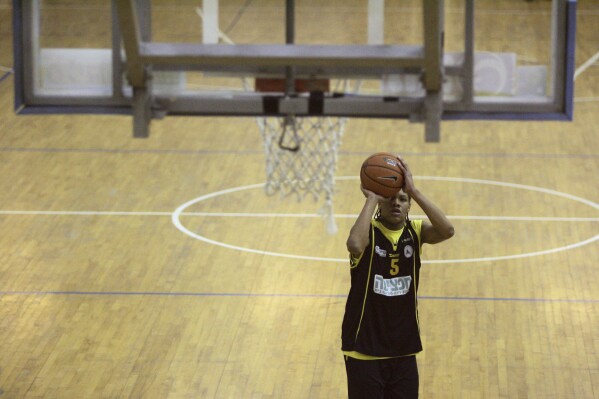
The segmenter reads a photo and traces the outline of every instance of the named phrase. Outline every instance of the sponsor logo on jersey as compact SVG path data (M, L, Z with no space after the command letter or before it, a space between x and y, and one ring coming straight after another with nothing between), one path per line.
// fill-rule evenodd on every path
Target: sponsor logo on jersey
M378 244L376 247L375 245L375 252L381 257L386 257L387 255L387 251L383 249L379 248Z
M404 248L404 255L406 258L410 258L413 256L414 250L412 246L410 245L406 245Z
M376 274L374 280L374 284L373 289L375 293L386 296L399 296L407 294L409 291L412 279L411 276L402 276L389 279L384 279L383 276Z

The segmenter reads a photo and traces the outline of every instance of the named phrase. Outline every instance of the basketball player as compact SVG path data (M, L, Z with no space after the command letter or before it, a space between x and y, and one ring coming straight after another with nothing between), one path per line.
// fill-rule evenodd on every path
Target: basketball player
M416 354L422 350L419 328L417 301L417 291L419 282L420 252L422 244L436 244L454 236L454 226L437 206L415 187L409 167L402 157L397 157L404 176L404 187L393 197L385 198L363 188L366 199L362 209L350 232L347 242L350 258L351 286L346 305L342 328L342 350L344 354L350 399L363 398L417 398L419 382ZM429 220L410 220L407 215L414 200L426 214Z

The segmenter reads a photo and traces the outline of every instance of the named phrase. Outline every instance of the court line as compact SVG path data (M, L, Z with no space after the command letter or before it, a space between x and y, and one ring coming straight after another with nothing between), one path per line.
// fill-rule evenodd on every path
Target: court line
M166 149L129 149L75 148L36 148L14 147L0 147L0 152L46 153L96 153L119 154L167 154L190 155L234 154L237 155L261 155L265 152L261 149L249 150L204 150ZM523 159L527 158L538 159L556 158L571 159L592 159L599 158L599 154L547 154L543 153L539 154L531 153L490 153L444 152L432 153L404 152L401 154L405 156L424 157L437 157L441 156L452 157L479 158L512 158ZM347 151L339 151L339 155L348 156L359 156L364 157L372 153L359 151L355 152ZM595 97L590 99L594 101Z
M599 102L599 97L581 97L574 100L575 103L596 102Z
M268 293L204 292L179 292L123 291L0 291L0 295L25 296L46 296L44 295L63 296L145 296L168 297L260 297L274 298L278 297L285 298L346 298L348 294L314 294L300 293L296 294L290 293ZM419 300L475 301L512 302L560 303L599 303L599 299L576 299L532 298L487 297L469 297L447 296L418 296Z
M162 149L138 149L86 148L36 148L14 147L0 147L0 152L5 152L58 153L89 153L130 154L170 154L193 155L229 154L243 155L244 154L263 154L264 150L208 150Z
M44 216L48 215L59 216L171 216L173 212L146 212L142 211L138 212L104 211L32 211L10 210L0 210L0 215L37 215Z
M194 233L185 228L179 219L183 215L192 213L184 211L189 206L203 200L226 194L248 189L264 187L264 183L227 189L207 194L189 201L178 208L171 214L171 219L175 227L187 235L202 241L215 245L235 250L254 253L299 259L323 261L346 262L347 258L328 258L309 256L291 255L240 247L216 241ZM562 197L586 204L598 210L599 205L589 200L569 194L545 188L512 183L477 179L430 176L416 176L425 180L458 181L525 189ZM523 254L501 256L488 258L431 260L424 261L425 264L444 263L490 261L512 259L533 256L544 255L580 247L599 240L599 233L589 239L562 247L546 250ZM335 180L356 180L357 176L340 176ZM101 213L85 211L73 212L80 215L92 215ZM127 212L106 212L101 214L116 215L127 215ZM146 215L155 213L137 212L137 215ZM52 211L40 211L47 214L57 214ZM74 214L71 212L57 211L61 214ZM18 211L0 211L0 214L8 212L20 212ZM494 216L483 216L488 220ZM511 217L499 216L505 220ZM518 220L527 220L520 216ZM170 215L163 212L161 216ZM470 216L461 216L465 218L473 218ZM35 211L23 211L27 212L37 212Z
M599 51L592 56L578 68L576 70L574 74L573 79L576 80L578 76L584 72L590 67L598 61L599 61Z
M330 258L314 256L296 255L260 250L234 245L211 239L187 229L183 224L180 217L190 206L202 201L224 195L250 189L264 187L265 183L240 186L206 194L191 200L183 204L173 212L172 221L176 228L188 236L204 242L210 244L233 250L257 254L313 261L347 262L347 258ZM599 204L589 200L569 194L541 187L505 182L480 179L432 176L414 176L415 179L446 181L481 184L514 188L538 192L565 198L587 205L599 211ZM551 254L577 248L599 240L599 234L586 240L563 246L546 250L511 255L477 258L425 260L422 264L440 264L507 260ZM357 180L358 176L337 176L334 180Z
M44 216L48 215L59 216L172 216L172 212L148 212L100 211L33 211L11 210L0 210L0 215L37 215ZM599 217L544 217L522 216L482 216L448 215L448 218L455 220L476 220L499 221L538 221L561 222L599 222ZM181 216L210 217L233 217L237 218L244 217L267 218L322 218L322 214L312 213L253 213L231 212L182 212ZM358 214L334 214L333 217L341 219L353 219L357 218ZM425 219L426 215L417 215L411 215L412 218Z
M10 72L5 72L0 78L0 84L3 81L13 73L12 71L8 71Z

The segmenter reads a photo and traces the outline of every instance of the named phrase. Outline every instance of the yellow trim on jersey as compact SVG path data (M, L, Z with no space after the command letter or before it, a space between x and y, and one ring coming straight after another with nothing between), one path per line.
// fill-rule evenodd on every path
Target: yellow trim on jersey
M371 224L378 228L383 234L393 245L394 250L397 250L398 241L402 234L404 230L405 226L398 230L391 230L385 227L381 221L373 219ZM418 237L418 240L420 244L420 249L422 249L421 235L422 225L422 220L416 219L418 220L411 220L412 226Z
M374 254L374 245L372 245L371 253L370 258L368 274L366 281L366 288L361 312L360 319L356 333L356 339L357 339L361 325L365 309L366 301L368 294L368 288L370 281L370 276L372 265L373 258ZM372 238L374 241L374 228L371 224L371 233L373 238Z
M419 317L417 304L418 302L416 288L414 291L414 297L416 305L415 313L416 317L416 321L418 329L419 334L420 332ZM413 256L413 269L414 283L414 287L418 287L418 273L416 273L416 258L417 257ZM418 237L418 241L420 242L420 235L419 231L415 231ZM422 221L419 221L420 228L421 230ZM409 232L410 236L412 236L412 232L410 230ZM422 245L419 246L422 248ZM414 239L414 237L411 238Z
M415 355L420 352L411 354L398 356L384 357L380 357L376 356L366 355L356 351L343 351L344 355L355 359L362 360L381 360L394 358L399 357L411 356Z
M371 222L371 226L377 227L389 241L393 244L394 250L398 250L397 249L398 240L403 232L404 228L403 226L400 230L391 230L387 228L378 220L372 219ZM422 242L421 238L422 220L417 219L411 221L413 229L417 234L420 245L420 254L422 254ZM364 252L357 257L350 253L350 269L356 268L364 254Z
M393 245L393 250L396 252L399 239L404 231L405 226L398 230L391 230L385 227L381 221L377 220L372 220L372 224L380 230L383 234Z

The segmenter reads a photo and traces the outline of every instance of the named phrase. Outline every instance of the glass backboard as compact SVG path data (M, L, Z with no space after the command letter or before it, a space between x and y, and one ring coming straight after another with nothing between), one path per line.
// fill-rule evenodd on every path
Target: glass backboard
M271 0L79 0L14 0L15 91L17 113L113 113L134 115L134 136L147 137L151 119L172 115L281 116L286 114L386 118L404 118L425 124L427 141L438 141L440 120L467 119L572 120L576 1L570 0L482 0L422 1L388 0L279 1ZM287 81L327 79L330 89L318 96L319 107L310 106L315 97L309 92L296 92L293 84L286 84L285 92L256 90L256 79L277 78ZM275 106L264 107L265 98L275 98Z

